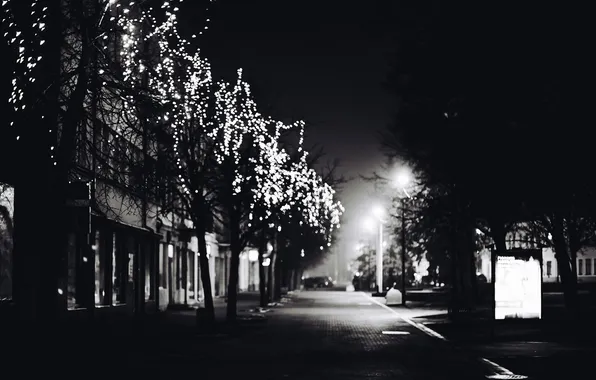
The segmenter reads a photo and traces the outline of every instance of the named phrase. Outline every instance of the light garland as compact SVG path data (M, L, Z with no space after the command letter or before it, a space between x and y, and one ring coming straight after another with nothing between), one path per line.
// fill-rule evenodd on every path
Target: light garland
M107 56L97 61L97 75L100 86L106 86L109 80L122 80L130 92L121 96L132 121L138 114L135 93L145 91L160 105L161 113L144 121L165 125L173 138L173 150L177 184L187 197L200 192L192 173L188 173L191 166L183 142L186 126L192 121L205 136L215 142L215 159L218 164L231 163L234 167L232 187L235 195L249 191L252 197L249 209L262 208L265 212L263 216L269 220L275 215L285 215L325 236L329 246L333 230L339 227L340 218L344 210L340 202L335 200L335 192L307 163L307 153L304 148L304 122L286 124L261 115L240 69L234 84L223 82L213 84L210 63L200 55L200 51L191 52L191 43L178 33L178 15L182 1L164 1L158 9L164 20L158 21L152 14L156 9L143 9L137 1L115 0L104 0L106 6L97 23L102 33L92 39ZM2 23L8 27L3 36L17 52L17 68L14 75L10 101L15 113L27 111L26 93L39 74L36 69L43 58L38 47L45 43L44 32L49 10L39 1L31 1L30 25L15 22L13 8L17 0L2 0ZM280 145L281 132L297 130L299 135L298 148L301 157L294 161ZM115 73L109 54L110 36L117 27L120 44L119 59L122 72ZM247 140L257 152L250 160L249 172L241 171L240 163ZM154 56L148 58L143 55L147 43L156 48ZM215 117L208 115L210 101L215 103ZM147 89L141 86L143 75L148 77ZM200 35L210 27L208 16ZM24 27L31 31L25 39ZM51 145L50 149L53 160L55 147ZM249 214L249 224L253 219L253 213Z
M13 72L11 90L9 100L14 112L14 118L10 120L9 125L13 128L18 114L28 112L31 107L27 102L28 98L34 98L31 95L27 96L31 86L39 78L38 67L43 58L41 48L46 42L45 38L46 24L48 16L48 7L44 6L43 1L33 0L30 5L30 12L26 15L16 10L17 0L2 0L2 14L3 36L10 47L14 48L17 55L15 62L16 66ZM49 148L51 158L53 158L55 147L52 143ZM17 14L26 20L17 20L14 15ZM16 140L20 142L20 135L17 131ZM40 119L44 119L45 115L41 112Z

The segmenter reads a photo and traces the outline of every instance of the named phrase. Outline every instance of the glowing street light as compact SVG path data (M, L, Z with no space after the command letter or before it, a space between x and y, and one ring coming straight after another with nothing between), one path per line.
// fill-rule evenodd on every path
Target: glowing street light
M363 226L366 230L370 232L374 231L375 226L375 222L373 218L368 217L364 219L363 220Z
M373 213L378 219L382 219L385 215L385 211L383 207L380 205L376 205L373 209Z
M397 187L404 188L410 184L411 180L411 175L408 170L405 169L401 169L397 174L395 178L394 183Z

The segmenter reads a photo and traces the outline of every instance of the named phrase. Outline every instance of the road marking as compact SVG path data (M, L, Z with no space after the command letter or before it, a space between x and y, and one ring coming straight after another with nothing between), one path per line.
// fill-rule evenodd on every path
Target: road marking
M409 335L410 333L406 331L382 331L382 334L391 335Z
M448 341L445 337L431 329L419 323L415 322L409 318L404 316L400 313L393 309L383 304L371 297L364 293L360 293L370 300L385 309L391 312L396 315L400 318L407 323L429 335L444 341Z
M449 340L444 336L422 324L418 323L403 315L397 311L382 303L365 293L361 292L362 295L369 300L394 314L407 323L425 333L431 336L446 342ZM485 358L481 358L482 361L492 367L496 373L486 377L492 379L526 379L529 377L522 375L518 375L507 369Z

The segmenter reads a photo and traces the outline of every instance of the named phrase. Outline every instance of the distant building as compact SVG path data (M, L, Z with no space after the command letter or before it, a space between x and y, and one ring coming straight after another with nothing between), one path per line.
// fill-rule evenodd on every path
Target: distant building
M581 249L577 254L576 262L578 282L596 282L596 246L589 246ZM543 261L542 264L542 275L544 283L553 283L560 282L559 272L554 250L550 247L546 248L541 248ZM486 248L476 253L477 275L484 275L490 283L492 281L491 262L491 250ZM526 238L524 233L520 231L507 233L506 242L507 249L520 248L532 249L538 246L535 242Z

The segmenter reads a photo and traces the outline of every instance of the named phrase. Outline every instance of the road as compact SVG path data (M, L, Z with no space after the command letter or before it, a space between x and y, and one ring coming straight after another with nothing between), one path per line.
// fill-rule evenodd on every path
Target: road
M268 321L264 324L257 324L241 334L212 338L208 345L200 336L193 341L186 338L183 342L174 336L169 339L162 338L160 350L153 350L150 346L129 356L129 362L143 363L140 367L146 376L167 370L168 376L182 375L193 367L207 379L235 379L241 376L255 376L261 379L309 379L320 378L348 380L353 379L385 378L408 379L483 379L495 372L495 368L480 361L477 357L455 350L447 344L429 336L402 320L395 314L378 305L361 293L313 291L296 293L291 302L268 313ZM383 334L388 331L394 334Z
M378 304L361 292L305 291L293 294L290 301L266 313L267 322L257 322L215 334L198 332L190 326L167 329L163 326L148 326L149 330L135 335L120 331L96 335L94 343L84 339L77 342L64 341L53 344L61 359L52 361L58 373L99 378L179 379L186 377L217 380L247 378L270 379L340 379L344 380L381 378L404 379L481 379L500 373L510 373L496 364L493 351L462 349L422 332L416 323L409 323L387 307ZM17 360L9 362L4 368L7 374L24 367ZM28 369L35 373L41 369L46 376L50 371L37 360ZM192 312L188 312L188 318L193 319ZM483 356L493 362L482 360Z

